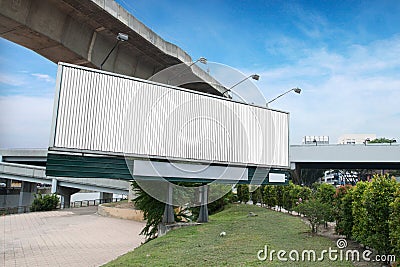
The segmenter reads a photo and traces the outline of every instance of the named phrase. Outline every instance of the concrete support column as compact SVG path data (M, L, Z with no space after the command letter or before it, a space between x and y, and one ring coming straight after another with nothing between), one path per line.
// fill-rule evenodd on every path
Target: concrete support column
M62 207L65 208L70 208L71 199L71 195L64 195L61 197L62 201Z
M6 179L6 188L11 188L12 182L12 180L10 179Z
M200 203L201 203L199 215L197 222L201 223L206 222L208 222L208 208L207 204L208 200L208 185L204 185L199 188L200 192L199 197L200 195Z
M128 198L128 202L130 202L136 197L135 193L131 184L129 185ZM130 182L132 182L131 180Z
M113 195L112 193L100 192L100 198L99 196L101 203L108 203L113 201Z
M175 221L174 216L174 212L172 204L173 196L173 188L171 184L169 182L168 185L168 189L167 202L165 205L164 213L163 216L162 223L167 224L176 222Z
M53 194L57 193L57 179L53 178L52 181L51 189L51 193Z
M80 189L65 187L61 186L57 186L57 194L61 195L61 208L68 208L70 207L71 199L71 195L79 191Z
M26 206L30 206L32 203L34 198L34 194L38 193L37 192L37 188L36 183L24 182L25 181L21 182L21 189L19 197L18 208L18 213L23 213Z

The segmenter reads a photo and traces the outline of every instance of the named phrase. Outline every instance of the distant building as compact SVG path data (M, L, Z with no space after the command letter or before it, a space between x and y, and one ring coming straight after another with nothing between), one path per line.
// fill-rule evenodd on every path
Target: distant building
M376 134L345 134L341 136L340 136L338 140L338 144L363 144L366 140L369 141L376 139Z
M328 170L324 172L324 177L321 178L321 182L322 182L330 184L337 186L337 185L352 184L354 185L359 180L358 173L355 171L349 171L341 172L337 170Z
M323 144L329 144L329 136L304 136L303 139L302 144L316 144L314 145Z

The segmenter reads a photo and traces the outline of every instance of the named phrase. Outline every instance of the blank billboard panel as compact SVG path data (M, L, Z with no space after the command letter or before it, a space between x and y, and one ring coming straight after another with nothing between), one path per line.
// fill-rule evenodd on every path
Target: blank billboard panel
M154 158L200 162L212 162L226 164L267 166L287 169L289 165L288 121L290 117L288 113L268 109L263 107L237 102L229 99L188 90L135 78L69 64L60 63L58 68L56 96L55 100L50 148L52 150L90 151L102 154L125 155L142 158Z

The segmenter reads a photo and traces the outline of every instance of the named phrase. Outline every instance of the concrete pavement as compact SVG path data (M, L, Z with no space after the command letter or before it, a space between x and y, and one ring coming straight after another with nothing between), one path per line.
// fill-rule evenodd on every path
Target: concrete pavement
M46 212L36 212L4 216L0 216L0 266L98 266L110 261L140 245L144 238L138 235L146 223L98 216L96 213L97 207L90 207Z

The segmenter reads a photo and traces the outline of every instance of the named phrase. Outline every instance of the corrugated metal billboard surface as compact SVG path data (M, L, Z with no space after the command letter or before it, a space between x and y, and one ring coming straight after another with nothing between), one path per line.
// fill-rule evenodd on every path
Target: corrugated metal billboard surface
M106 154L117 153L145 158L158 158L181 159L203 162L231 163L240 165L249 164L287 168L289 164L288 147L288 113L271 110L261 107L233 101L228 99L130 77L63 63L59 63L50 148L56 150L57 148L98 152Z

